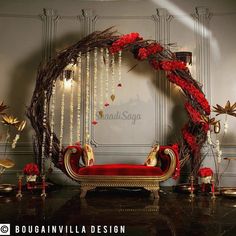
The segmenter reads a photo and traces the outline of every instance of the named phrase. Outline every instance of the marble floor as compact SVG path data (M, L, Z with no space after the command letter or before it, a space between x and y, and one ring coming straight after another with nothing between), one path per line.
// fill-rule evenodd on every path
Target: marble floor
M191 201L188 195L176 193L165 189L161 193L160 200L154 200L150 198L149 193L144 190L136 189L131 191L126 189L109 191L105 189L89 193L86 199L79 199L79 191L76 187L55 189L50 192L45 200L42 200L39 193L33 193L25 192L21 200L17 199L12 195L0 196L0 223L9 223L13 225L76 225L89 227L90 226L125 226L125 234L117 234L113 231L106 232L102 231L99 235L132 235L136 236L147 235L164 235L189 236L193 235L200 236L236 236L236 199L230 199L218 197L213 201L210 196L206 196L198 195ZM96 233L86 232L76 232L80 235L97 235ZM61 234L46 234L49 235L74 235L69 233Z

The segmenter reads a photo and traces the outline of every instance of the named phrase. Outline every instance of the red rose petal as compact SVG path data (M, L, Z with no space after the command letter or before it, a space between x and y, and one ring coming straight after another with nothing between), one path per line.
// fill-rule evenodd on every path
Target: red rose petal
M109 103L107 101L104 105L105 107L109 106Z

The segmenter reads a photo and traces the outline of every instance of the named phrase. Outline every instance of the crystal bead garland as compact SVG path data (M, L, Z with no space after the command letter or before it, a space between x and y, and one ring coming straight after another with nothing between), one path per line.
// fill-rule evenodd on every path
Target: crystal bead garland
M45 89L44 94L44 104L43 108L44 106L43 113L43 134L42 145L41 164L41 174L44 175L45 169L45 151L46 135L46 130L45 132L46 126L47 110L47 92Z
M70 144L69 142L70 146L73 144L73 125L74 109L74 103L73 105L74 101L74 72L72 69L72 78L69 80L71 80L70 95Z
M92 124L95 125L97 124L96 118L97 108L97 48L95 48L94 51L94 94L93 109L93 119Z
M112 55L111 63L112 75L112 87L111 92L112 92L111 96L111 100L114 101L115 99L115 57L113 53Z
M121 87L122 87L121 78L121 74L122 76L121 72L122 62L122 51L119 51L118 58L118 85L116 86Z
M220 142L217 138L216 143L216 152L217 160L218 164L220 164L222 159L222 150L220 148Z
M224 128L224 133L225 135L228 131L228 120L227 122L228 118L227 120L227 114L225 114Z
M103 84L103 78L104 66L103 55L104 49L102 48L100 48L100 63L99 61L100 67L100 79L99 77L100 81L100 96L99 109L100 107L99 112L100 119L101 118L103 118L103 108L104 96L103 91L104 93Z
M80 132L80 121L81 115L80 117L81 107L81 70L82 72L81 68L82 64L81 52L79 52L78 59L77 72L78 78L77 95L77 142L80 142L81 137Z
M65 84L66 80L63 76L62 86L62 90L61 105L61 112L60 127L60 131L59 142L60 140L59 148L61 155L62 153L61 154L62 150L63 140L64 122L64 114L65 98Z
M50 132L50 136L49 153L50 163L50 167L49 167L51 171L52 166L51 168L52 160L51 162L52 158L52 153L53 141L54 129L55 121L54 123L55 115L55 109L56 93L56 80L53 81L52 92L52 102L50 110L51 110L51 120L50 125L51 129Z
M89 102L90 94L90 55L89 50L86 54L86 113L85 130L85 137L86 135L85 139L86 143L89 143L90 136L89 133L89 122L90 106Z
M106 48L105 53L105 68L106 72L105 79L105 102L104 106L106 107L109 106L108 98L109 88L109 52L108 48Z

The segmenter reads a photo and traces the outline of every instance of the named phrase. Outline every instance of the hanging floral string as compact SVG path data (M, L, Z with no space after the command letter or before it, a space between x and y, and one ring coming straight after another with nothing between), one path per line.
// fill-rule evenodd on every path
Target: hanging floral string
M43 133L42 146L41 153L42 151L41 160L41 174L44 175L45 169L45 150L46 134L46 126L47 110L47 92L45 89L44 94L44 104L43 108L44 106L43 113L43 128L44 126Z
M80 131L80 121L81 115L80 117L81 107L81 75L82 69L81 71L82 66L82 62L81 53L80 51L78 57L77 74L78 78L77 93L77 140L79 143L81 138Z
M112 86L111 92L112 92L111 96L111 100L114 101L115 99L115 56L116 55L112 54L111 64L112 74L112 83L111 88Z
M89 133L89 123L90 107L90 102L89 104L90 98L89 100L90 96L90 55L89 50L86 54L86 114L85 131L85 136L86 134L85 140L86 138L85 142L88 143L89 143L90 136Z
M61 105L61 110L60 125L60 131L59 144L59 148L61 154L62 151L63 140L64 124L64 114L65 98L65 87L66 79L65 79L63 74L62 89Z
M103 91L104 93L103 84L103 80L104 64L103 57L104 49L102 48L100 48L100 97L99 108L100 106L99 115L101 119L103 116L103 106L104 104L103 105L104 96Z
M108 48L106 48L105 53L105 68L106 72L105 79L105 102L104 106L106 107L109 106L108 98L109 88L109 52Z
M70 91L70 140L69 144L72 145L73 143L73 125L74 109L74 72L75 71L71 70L71 74L72 72L70 80L71 84Z
M97 57L97 48L95 48L94 51L94 98L93 105L94 103L93 110L93 119L92 124L95 125L99 122L96 121L97 105L97 65L98 67L97 62L98 64Z
M121 71L122 67L122 51L119 51L118 58L118 85L116 86L121 87L122 87L121 79L122 75Z
M51 107L50 111L51 109L51 120L50 125L51 129L50 134L50 138L49 151L50 165L49 169L51 170L52 166L51 168L52 161L51 163L52 157L52 153L53 141L54 129L55 121L54 123L55 115L55 109L56 93L56 80L53 81L52 94L52 98L51 98L52 100Z

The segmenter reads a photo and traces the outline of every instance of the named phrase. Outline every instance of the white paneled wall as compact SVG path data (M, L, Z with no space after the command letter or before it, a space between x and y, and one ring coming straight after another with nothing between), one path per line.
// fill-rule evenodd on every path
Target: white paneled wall
M185 50L193 52L193 65L191 69L193 76L202 83L208 98L212 105L218 103L223 105L228 100L236 102L236 82L234 70L236 62L236 49L235 44L236 32L235 28L236 12L236 2L232 0L214 0L186 1L182 0L138 1L106 1L42 0L38 1L22 0L0 0L0 28L1 32L0 43L0 100L4 100L12 108L12 112L20 117L24 116L25 108L29 103L34 88L37 69L40 62L53 56L56 52L77 41L85 35L95 30L101 30L113 26L122 34L137 31L146 39L155 39L164 44L175 43L171 47L172 51ZM180 134L180 130L186 119L186 115L183 106L183 99L176 87L171 85L164 79L162 74L156 74L146 63L138 63L134 70L127 72L138 62L126 55L122 69L123 88L116 92L116 102L106 111L112 114L119 112L124 112L142 117L134 122L130 120L107 120L92 128L92 140L96 154L97 163L127 162L136 163L142 163L150 147L154 142L158 141L162 144L166 144L169 140L174 141ZM15 152L9 148L7 152L17 163L15 169L9 172L5 177L14 176L29 160L33 160L32 141L33 132L29 125ZM229 118L229 132L225 137L223 143L224 156L236 156L236 134L233 128L236 122L235 118ZM232 185L236 183L236 163L232 163L225 173L223 183ZM56 169L53 176L62 183L72 183ZM4 154L4 146L3 141L0 146L0 155ZM209 158L206 163L213 166L212 158ZM227 163L223 162L222 168Z

